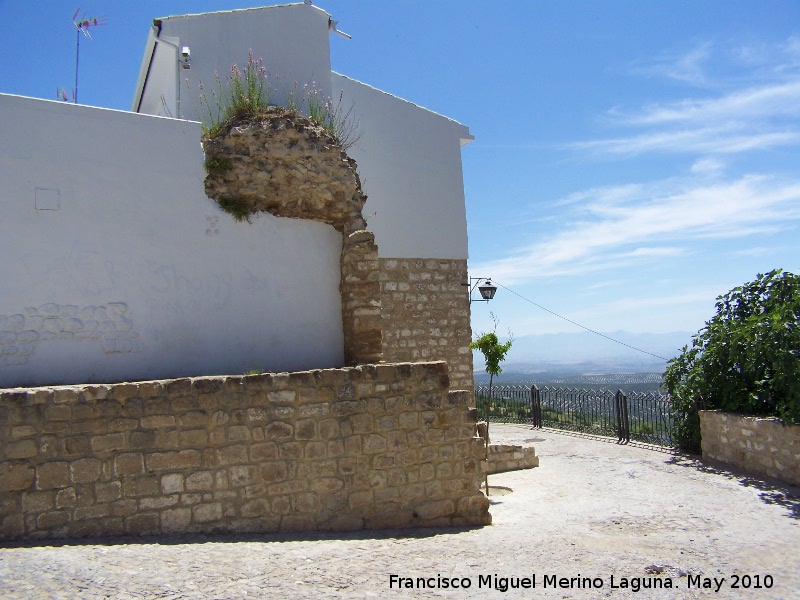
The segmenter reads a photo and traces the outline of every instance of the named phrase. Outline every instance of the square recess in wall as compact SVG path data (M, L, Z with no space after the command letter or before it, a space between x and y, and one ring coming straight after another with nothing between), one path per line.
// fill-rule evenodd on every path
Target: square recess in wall
M59 202L59 190L55 189L40 188L36 187L35 190L35 206L36 210L52 210L56 211L60 209Z

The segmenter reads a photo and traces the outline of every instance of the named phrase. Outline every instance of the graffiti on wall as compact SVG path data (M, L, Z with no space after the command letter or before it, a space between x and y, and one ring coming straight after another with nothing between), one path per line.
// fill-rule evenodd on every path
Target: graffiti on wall
M102 305L80 307L75 305L44 304L38 307L28 307L21 313L9 315L0 314L0 367L7 366L24 365L35 351L37 345L52 340L92 341L100 343L104 352L108 354L129 353L135 350L138 335L135 331L133 321L129 318L127 303L113 302Z

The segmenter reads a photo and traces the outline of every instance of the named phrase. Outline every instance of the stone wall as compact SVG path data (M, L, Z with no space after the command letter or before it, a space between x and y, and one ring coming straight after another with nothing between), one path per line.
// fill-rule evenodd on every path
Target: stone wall
M369 365L352 368L234 377L212 377L101 385L0 391L0 539L196 532L264 532L490 524L487 499L478 491L485 467L483 440L473 436L476 416L468 392L451 392L445 362L413 364Z
M366 363L376 363L382 361L378 252L373 233L366 230L366 222L361 213L366 197L363 192L355 161L348 157L341 145L330 133L307 117L278 107L270 107L259 119L243 118L229 123L219 135L203 138L207 174L205 181L206 193L223 207L232 203L246 214L264 211L280 217L316 220L333 226L343 236L340 291L342 310L345 364L350 366Z
M527 446L500 444L490 444L488 448L488 473L492 474L525 469L534 468L539 466L539 459L535 453L535 448L532 446Z
M466 259L419 259L382 258L380 262L381 302L383 325L383 352L385 360L392 362L447 360L452 388L471 391L474 387L472 353L468 346L471 341L470 310L468 288L461 285L468 280Z
M800 425L783 426L778 418L750 417L717 411L700 411L700 419L703 457L721 461L752 473L769 476L794 485L800 485Z

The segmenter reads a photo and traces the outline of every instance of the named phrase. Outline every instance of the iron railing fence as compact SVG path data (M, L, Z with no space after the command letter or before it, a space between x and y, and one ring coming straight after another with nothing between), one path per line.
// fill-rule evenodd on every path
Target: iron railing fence
M475 389L479 418L501 423L522 423L605 436L616 437L621 444L632 440L663 446L673 446L669 395L661 392L641 392L625 393L621 391L572 389L568 388L493 385L491 403L489 403L489 386L479 386Z

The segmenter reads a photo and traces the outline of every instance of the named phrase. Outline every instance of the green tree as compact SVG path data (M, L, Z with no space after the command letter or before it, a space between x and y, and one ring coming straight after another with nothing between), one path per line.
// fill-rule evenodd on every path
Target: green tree
M484 355L486 367L486 372L490 374L489 394L491 399L492 392L493 378L503 372L500 364L505 358L512 345L512 340L508 340L505 344L500 344L498 336L493 332L483 334L475 341L470 343L470 348L474 350L479 350ZM487 421L488 419L488 407L487 409Z
M778 269L770 272L717 298L715 315L693 338L691 347L685 346L678 357L671 360L664 374L664 384L672 397L675 439L682 449L700 452L700 434L698 408L717 409L748 414L780 417L786 423L800 423L800 276Z
M502 372L500 364L505 358L512 345L513 339L509 331L509 339L505 344L501 344L495 332L499 321L492 315L494 322L494 331L480 335L476 340L470 343L470 348L474 350L479 350L484 355L486 367L486 372L490 374L489 393L489 397L486 404L485 417L486 415L486 449L488 458L489 426L489 419L492 397L493 378ZM489 491L487 474L486 483L487 496Z

